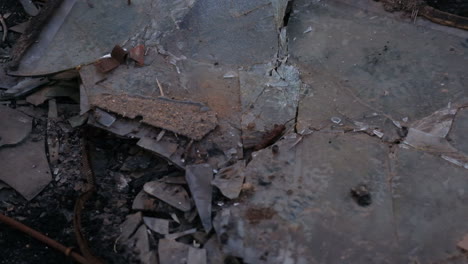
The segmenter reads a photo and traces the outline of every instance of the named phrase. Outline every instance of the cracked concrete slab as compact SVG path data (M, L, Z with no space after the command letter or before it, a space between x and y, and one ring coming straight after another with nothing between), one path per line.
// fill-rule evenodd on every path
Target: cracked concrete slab
M369 0L294 1L290 7L287 0L234 1L221 0L136 1L129 7L108 0L97 3L95 9L87 12L83 2L78 2L50 45L53 54L37 64L22 64L19 73L39 74L45 70L55 71L94 61L119 43L128 50L138 45L145 45L145 65L123 64L108 74L99 73L93 65L80 66L82 111L89 111L90 104L133 119L117 118L107 129L119 135L140 138L139 145L155 152L183 168L192 164L206 164L209 174L196 198L205 200L203 218L207 231L211 226L211 206L216 216L213 222L217 238L205 245L209 263L226 261L226 256L242 258L243 263L394 263L448 261L467 261L457 250L456 245L467 231L467 198L462 186L466 185L465 157L468 150L466 134L467 110L458 104L466 99L467 32L439 27L384 12L380 4ZM164 118L173 114L172 109L145 108L137 103L124 105L119 100L125 96L163 100L176 100L207 107L210 115L197 110L182 116L186 122L174 130L172 122L161 123L145 121L144 114L165 112ZM160 262L186 262L190 246L179 241L161 239L158 245ZM252 153L243 150L257 145L276 124L287 125L286 132L272 141L273 145ZM232 206L211 205L211 184L216 184L228 198L236 198ZM218 179L211 182L212 172L222 174L235 162L243 165L230 172L235 184L232 190L224 189L228 184ZM135 200L132 208L155 211L153 200L142 191ZM153 182L177 193L185 193L184 187L165 182ZM90 28L89 23L103 16L103 26L92 32L84 31L82 27ZM56 46L65 41L65 31L78 33L65 48ZM119 98L112 109L104 107L110 100L95 100L101 98ZM193 233L196 229L169 235L173 238ZM187 211L193 206L185 195L185 206L180 210ZM202 117L212 122L206 127L195 119ZM194 126L202 126L203 133L191 130ZM195 176L188 184L193 193ZM83 50L83 42L90 42L89 48ZM99 125L90 114L90 122ZM181 203L172 201L176 209Z
M27 140L13 147L5 148L0 148L0 160L2 160L0 167L0 180L6 183L28 200L31 200L43 190L48 185L52 178L44 147L45 145L43 140L35 141L31 140Z
M392 215L391 193L388 182L387 146L365 135L341 135L333 133L313 133L294 146L298 138L294 136L277 143L279 150L275 155L270 148L254 153L253 158L246 168L247 181L255 185L255 191L246 203L231 209L234 215L241 215L245 217L232 219L232 227L227 223L227 231L218 235L229 237L242 236L243 245L225 243L225 250L241 256L246 263L282 263L289 258L294 263L335 263L345 260L354 263L362 263L366 258L381 263L392 263L392 255L397 253L397 245L394 234ZM350 196L350 188L362 183L367 184L372 191L373 203L368 207L359 207ZM353 163L353 167L346 166Z
M38 42L29 49L20 63L19 68L14 74L19 75L41 75L61 71L92 62L109 52L114 45L129 42L132 38L143 37L150 39L155 37L151 34L158 35L161 31L175 29L175 21L179 21L193 4L194 0L179 0L170 2L155 0L144 0L129 6L125 1L116 2L107 0L94 3L92 9L86 1L66 0L62 6L46 26ZM150 34L146 34L147 30L151 26L153 30ZM96 21L99 21L99 26L96 26Z
M460 109L455 117L450 133L448 134L448 138L453 146L457 146L458 149L466 155L468 155L468 132L467 134L468 128L468 108Z
M240 94L242 109L242 119L241 123L243 134L244 147L248 148L252 147L247 143L251 141L257 143L261 140L261 136L272 129L277 125L293 124L292 121L296 118L296 114L302 83L299 76L299 70L293 66L283 64L276 68L270 64L254 65L251 69L239 71L240 90Z
M295 1L293 14L288 25L291 60L296 64L303 74L303 81L310 85L307 96L301 101L298 122L299 129L310 125L318 126L332 116L340 116L381 127L382 116L397 121L419 119L445 106L450 102L455 102L467 96L465 71L467 60L465 54L467 50L464 42L468 35L466 31L457 31L457 35L450 30L437 30L424 25L418 26L405 19L386 13L378 3L366 3L376 8L371 11L356 7L361 1ZM310 26L311 31L306 32Z
M429 154L400 148L396 153L396 157L393 161L394 174L391 180L398 240L404 253L410 260L422 263L430 263L447 261L447 263L464 263L462 262L448 262L451 257L459 255L464 256L456 249L456 244L468 230L465 219L468 217L467 208L468 195L464 187L468 184L467 170L450 164L441 159ZM467 261L466 257L461 260Z

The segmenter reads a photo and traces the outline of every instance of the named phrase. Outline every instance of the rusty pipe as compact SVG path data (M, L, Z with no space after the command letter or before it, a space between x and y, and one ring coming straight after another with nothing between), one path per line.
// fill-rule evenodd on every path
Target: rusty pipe
M71 250L73 249L65 246L50 238L31 228L11 218L0 213L0 222L2 222L13 228L18 230L42 242L50 247L62 252L67 256L71 257L77 262L83 264L90 264L84 257L77 253Z

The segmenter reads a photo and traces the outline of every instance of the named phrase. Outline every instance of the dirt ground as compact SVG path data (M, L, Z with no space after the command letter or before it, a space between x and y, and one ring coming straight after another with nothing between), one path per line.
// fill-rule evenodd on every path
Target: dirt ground
M91 152L97 180L98 192L87 205L84 213L82 226L86 235L93 234L89 237L91 249L112 263L133 263L131 254L126 254L120 246L116 245L116 241L119 235L119 227L131 209L131 202L136 194L135 188L142 188L138 184L117 188L119 178L113 177L129 154L129 149L135 146L135 142L120 139L100 130L87 131L92 148ZM81 139L84 133L81 129L62 129L67 123L58 121L54 129L59 136L61 143L67 154L59 156L59 164L52 168L55 180L32 202L28 203L13 191L1 192L3 196L10 196L5 203L0 204L0 210L12 217L60 242L65 245L76 246L72 220L75 202L84 186L84 180L80 177ZM0 263L22 264L31 263L72 263L67 257L22 233L0 224L0 253L2 257ZM31 137L44 138L46 125L44 119L37 119ZM153 168L159 169L161 161L149 155L137 154L148 162L148 169ZM64 118L75 113L67 112L60 115ZM132 174L131 168L127 173Z

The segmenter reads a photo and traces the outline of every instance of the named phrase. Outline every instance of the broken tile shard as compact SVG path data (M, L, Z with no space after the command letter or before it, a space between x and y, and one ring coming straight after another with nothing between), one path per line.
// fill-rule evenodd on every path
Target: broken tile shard
M245 177L244 171L245 165L245 161L240 161L233 165L222 169L216 174L214 179L211 183L215 186L220 190L223 195L230 199L234 199L238 197L242 188L242 185L244 181Z
M217 124L217 118L215 113L207 107L200 103L185 101L180 101L167 98L148 98L123 95L98 95L91 98L92 105L94 105L109 111L123 115L124 117L133 118L141 117L143 123L168 130L196 140L201 140L207 134L215 128Z
M143 217L143 220L146 226L153 231L160 234L164 235L169 234L169 220L151 217Z
M212 227L211 213L212 191L212 187L211 182L213 178L213 170L210 164L198 164L194 165L186 166L186 172L185 176L191 193L195 202L196 207L204 228L206 232L210 231Z
M0 160L2 161L0 164L0 180L4 182L20 193L26 200L31 200L43 190L49 183L52 180L47 159L44 148L44 141L39 141L35 142L27 141L13 147L0 149Z
M136 212L138 213L132 214L127 216L125 221L121 224L120 228L121 232L120 238L124 241L125 241L131 237L135 232L140 225L142 220L142 213L140 212Z
M71 99L76 102L80 101L79 91L73 87L76 84L72 83L63 82L53 85L48 85L44 87L30 95L26 97L26 101L36 106L37 106L52 98L57 97L67 97Z
M182 153L176 153L179 147L178 144L167 141L161 140L163 141L158 141L152 138L148 137L142 137L136 144L141 147L151 151L180 167L180 168L184 168L185 164L181 161L183 161L182 157Z
M117 119L114 115L102 110L98 108L94 111L94 116L96 121L102 125L106 127L110 127L116 120Z
M32 129L32 118L18 111L6 106L0 105L0 147L3 146L15 145L23 141L30 133Z
M447 108L436 111L432 114L426 117L414 122L411 126L413 128L432 135L439 137L446 137L449 132L456 114L459 111L455 108Z
M28 0L21 0L19 1L23 7L25 12L29 15L32 16L36 16L38 15L40 11L33 2L34 1Z
M150 196L142 190L138 193L133 202L132 207L133 210L151 211L155 211L156 210L155 199Z
M202 249L198 248L190 247L188 253L188 259L187 264L206 264L207 262L207 254L206 249Z
M139 255L140 259L145 258L147 254L150 250L150 247L148 233L147 229L145 225L141 225L137 230L135 233L128 241L132 247L133 246L135 248Z
M4 99L6 99L18 97L25 95L33 91L43 85L49 82L48 78L43 77L45 78L27 78L19 82L14 86L4 92Z
M218 240L216 236L212 236L204 245L204 250L205 248L208 256L209 256L208 261L207 263L212 264L224 263L223 262L225 258L225 255L223 254L221 245Z
M186 264L189 250L190 246L170 239L160 239L158 244L159 260L159 264Z
M191 228L193 229L190 229L175 233L173 233L165 235L165 238L168 239L174 240L180 237L195 233L198 230L195 228Z
M156 181L152 181L145 184L143 188L145 192L159 199L180 210L185 212L190 210L191 206L190 199L187 193L183 187L176 185L167 184L162 182Z

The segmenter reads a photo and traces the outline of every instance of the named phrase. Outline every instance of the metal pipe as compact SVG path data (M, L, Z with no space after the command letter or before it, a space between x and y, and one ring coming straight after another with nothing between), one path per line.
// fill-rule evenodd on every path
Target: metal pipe
M79 254L75 252L69 247L65 247L65 246L50 238L31 228L11 218L0 213L0 222L2 222L13 228L18 230L44 243L50 247L60 251L66 255L71 257L77 262L83 264L90 264L84 257Z

